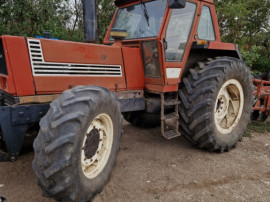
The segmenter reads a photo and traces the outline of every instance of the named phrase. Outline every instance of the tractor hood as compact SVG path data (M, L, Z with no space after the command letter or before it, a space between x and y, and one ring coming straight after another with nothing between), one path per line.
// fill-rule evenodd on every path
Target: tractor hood
M116 88L116 83L118 89L126 89L124 68L122 54L120 46L108 46L95 44L68 42L70 41L61 41L42 39L27 38L27 42L29 51L32 72L37 93L40 94L47 94L60 92L78 85L89 85L89 84L102 86L112 90Z

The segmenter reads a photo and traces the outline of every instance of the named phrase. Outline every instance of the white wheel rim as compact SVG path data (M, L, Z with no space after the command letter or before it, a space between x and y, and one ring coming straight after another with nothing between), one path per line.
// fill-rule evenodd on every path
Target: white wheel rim
M238 124L242 114L243 110L244 100L244 96L243 89L241 85L237 80L233 79L231 79L224 83L219 92L216 100L215 107L215 123L217 130L223 134L227 134L231 132Z
M88 179L92 179L96 177L104 168L109 158L111 152L113 140L113 124L110 116L104 113L97 116L92 122L88 128L84 138L82 147L81 156L81 164L82 170L84 174Z

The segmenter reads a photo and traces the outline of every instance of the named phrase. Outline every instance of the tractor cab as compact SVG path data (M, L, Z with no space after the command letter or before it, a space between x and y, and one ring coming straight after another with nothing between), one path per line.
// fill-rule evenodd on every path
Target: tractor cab
M127 34L124 40L132 40L150 38L158 37L160 32L162 23L164 18L166 14L165 12L167 7L169 8L180 9L185 8L186 4L186 0L178 1L170 0L172 1L158 0L141 2L131 1L127 4L128 3L123 3L124 1L120 1L116 1L116 5L119 6L119 10L117 12L112 24L112 29L116 28L126 30ZM113 40L110 36L109 39L111 41ZM131 6L130 2L134 2Z
M164 92L177 91L181 76L187 63L191 49L208 47L209 42L216 42L220 40L217 21L211 19L217 19L211 16L216 15L213 3L213 1L204 1L200 0L194 1L177 1L173 0L167 1L163 0L147 1L132 1L116 0L115 2L118 8L114 16L104 41L105 45L115 43L115 39L111 35L112 31L126 32L126 36L121 38L123 47L128 47L139 48L142 60L145 88L151 91ZM201 20L198 19L201 13Z

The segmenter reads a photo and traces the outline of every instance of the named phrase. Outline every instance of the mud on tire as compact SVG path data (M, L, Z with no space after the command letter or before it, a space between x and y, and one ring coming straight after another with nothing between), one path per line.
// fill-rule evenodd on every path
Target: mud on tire
M209 150L210 151L220 151L218 152L228 151L236 145L238 141L242 139L242 135L245 131L250 118L250 114L252 107L252 89L253 89L251 76L249 70L242 61L234 58L226 57L220 57L213 60L211 58L206 62L201 62L195 67L190 69L187 75L183 79L179 89L179 95L181 103L179 107L180 125L180 129L185 137L200 148ZM217 123L217 114L222 113L220 111L221 102L218 96L228 81L230 86L230 80L237 86L241 85L239 92L243 89L242 92L243 105L239 105L238 109L240 114L239 117L237 116L229 129L222 129ZM223 120L222 120L221 124L225 121L225 126L230 125L228 120ZM232 100L237 99L237 95L230 95ZM227 90L227 92L234 91L234 88ZM228 119L227 114L224 118Z
M56 100L51 103L51 107L47 114L40 122L40 131L34 143L35 156L33 163L33 168L37 178L37 182L43 192L44 196L50 197L60 201L89 201L100 191L110 178L111 173L115 165L118 151L120 146L122 116L118 102L114 95L108 90L104 88L93 86L78 86L76 88L66 91ZM101 114L106 114L105 117L109 117L113 126L112 131L113 136L112 138L111 149L105 162L98 172L98 176L87 177L84 172L82 166L82 148L85 143L86 138L86 134L91 135L87 131L96 119Z

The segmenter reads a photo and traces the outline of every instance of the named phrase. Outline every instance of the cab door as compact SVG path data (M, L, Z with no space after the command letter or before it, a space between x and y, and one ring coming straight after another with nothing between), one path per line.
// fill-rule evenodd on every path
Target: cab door
M199 5L194 1L190 1L186 3L186 7L182 9L170 9L166 24L163 31L161 38L163 41L163 46L164 50L163 59L164 68L163 70L165 74L165 84L170 85L176 84L180 82L180 77L186 64L192 44L195 35L198 17L197 18L197 13L199 9Z

